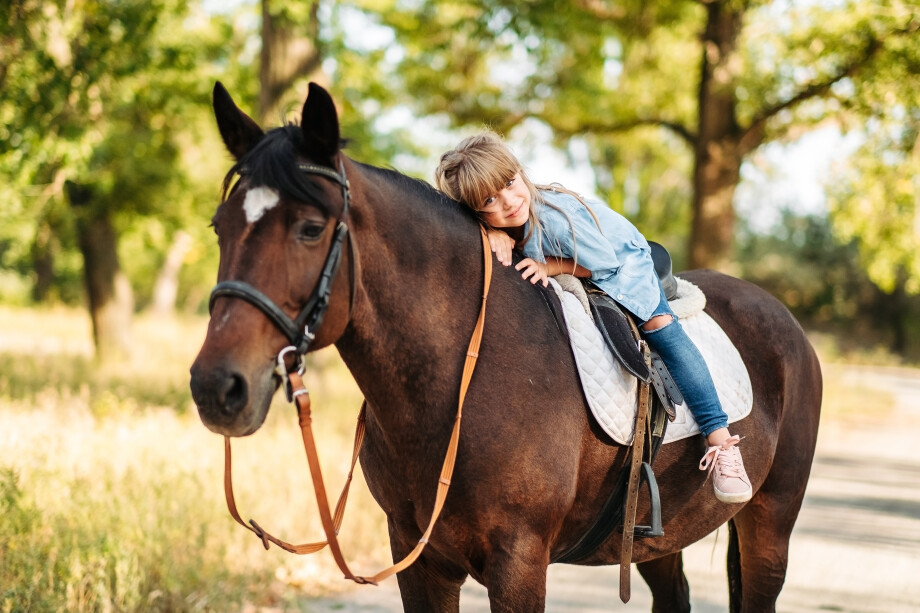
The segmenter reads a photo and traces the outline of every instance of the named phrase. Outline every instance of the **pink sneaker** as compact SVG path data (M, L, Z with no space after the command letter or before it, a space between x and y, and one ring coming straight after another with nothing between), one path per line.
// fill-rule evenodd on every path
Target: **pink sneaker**
M742 439L738 436L732 436L724 441L722 445L709 447L702 459L699 466L700 470L709 470L712 476L714 490L717 499L726 503L739 503L749 501L752 496L752 489L750 481L744 468L740 451L735 445Z

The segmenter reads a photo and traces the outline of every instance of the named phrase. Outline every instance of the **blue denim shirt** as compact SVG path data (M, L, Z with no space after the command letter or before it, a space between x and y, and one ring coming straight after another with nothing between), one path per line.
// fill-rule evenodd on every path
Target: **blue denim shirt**
M661 299L661 291L648 243L635 226L624 217L598 201L588 201L600 224L600 229L591 214L577 199L565 193L546 191L540 193L544 200L558 208L561 212L541 203L533 203L542 229L542 237L538 244L536 232L522 248L523 255L544 263L546 255L572 259L591 272L591 280L601 289L644 322L651 318Z

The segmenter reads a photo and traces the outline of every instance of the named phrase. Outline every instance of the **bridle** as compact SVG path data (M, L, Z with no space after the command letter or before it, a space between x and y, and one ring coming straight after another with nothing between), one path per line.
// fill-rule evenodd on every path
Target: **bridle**
M350 186L345 171L344 161L340 161L340 168L338 172L330 168L306 163L298 163L297 167L300 171L329 178L341 186L343 204L328 253L318 281L311 295L298 315L293 320L265 294L246 282L233 280L219 282L212 290L209 301L209 313L213 310L216 300L222 297L231 297L243 299L258 308L274 323L290 342L290 346L286 347L279 353L277 374L284 383L288 399L291 400L291 392L284 368L284 358L287 353L296 354L295 369L302 369L302 358L308 351L329 306L332 284L340 264L344 242L348 232L346 219L350 206ZM239 173L245 174L245 167Z

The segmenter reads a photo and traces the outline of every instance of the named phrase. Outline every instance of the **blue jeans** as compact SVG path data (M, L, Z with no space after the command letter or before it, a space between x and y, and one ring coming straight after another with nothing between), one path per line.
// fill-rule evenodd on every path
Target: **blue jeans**
M660 302L652 317L666 314L672 316L672 321L664 327L649 331L642 330L643 335L650 347L658 353L666 365L682 394L688 407L704 436L722 427L727 427L728 420L719 400L711 375L702 355L678 322L678 318L670 308L662 289Z

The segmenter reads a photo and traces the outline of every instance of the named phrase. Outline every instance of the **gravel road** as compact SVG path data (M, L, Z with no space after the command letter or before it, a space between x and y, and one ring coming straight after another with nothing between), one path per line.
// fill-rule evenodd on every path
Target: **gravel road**
M837 379L870 387L878 387L894 397L894 404L881 420L858 416L822 420L818 449L804 505L793 535L786 584L778 602L778 611L797 613L825 611L852 613L891 613L920 611L920 406L920 370L834 366ZM618 568L556 565L550 566L546 610L551 613L588 613L616 611L650 611L651 596L634 567L632 578L632 600L624 606L618 600ZM723 528L685 550L685 565L694 612L721 613L728 610L727 584L724 570L727 529ZM307 611L390 613L402 611L396 581L391 578L378 587L358 587L337 597L310 602ZM463 588L460 607L463 613L489 612L486 590L470 580Z

